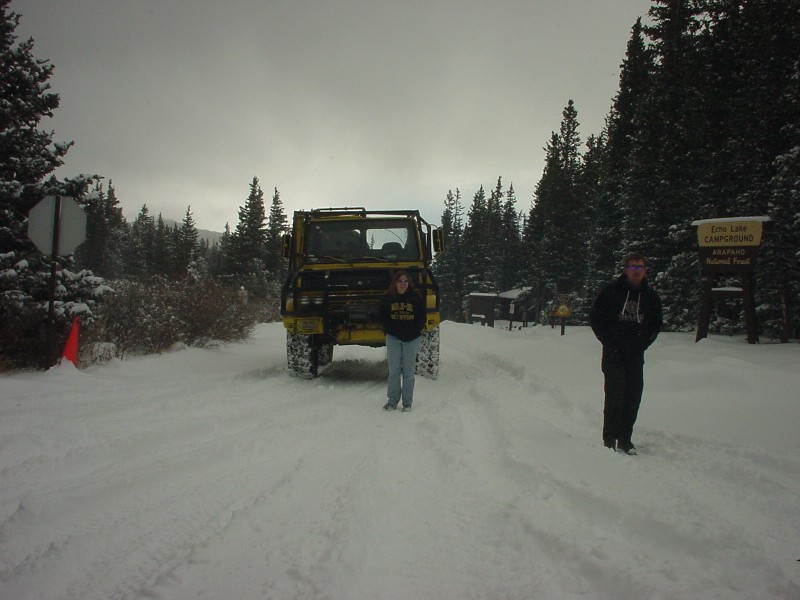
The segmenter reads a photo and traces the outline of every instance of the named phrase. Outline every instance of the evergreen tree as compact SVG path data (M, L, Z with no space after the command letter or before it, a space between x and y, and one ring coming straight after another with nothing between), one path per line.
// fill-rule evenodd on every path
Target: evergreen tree
M217 244L212 247L211 256L209 262L210 273L212 277L220 281L232 284L232 274L233 270L230 262L232 254L231 248L232 240L232 234L229 223L226 222L221 236Z
M573 100L569 99L567 106L563 109L558 141L560 145L560 157L564 171L573 181L577 174L580 166L581 160L579 149L581 144L581 140L579 130L578 114Z
M759 319L769 337L785 340L800 335L800 257L800 59L794 63L795 74L786 85L784 103L798 118L785 122L780 132L789 142L790 149L776 157L773 163L775 173L769 183L769 207L767 215L772 219L766 232L761 265L757 272L761 311Z
M149 209L145 203L131 226L130 235L128 239L129 244L125 254L125 271L126 277L143 280L149 277L153 271L153 266L156 228L155 219L149 214ZM163 226L163 219L159 220Z
M33 250L23 230L28 213L49 191L58 190L53 179L45 186L44 179L63 163L63 159L72 143L54 143L53 132L40 131L39 124L44 117L52 117L59 104L59 95L50 91L49 80L55 67L47 61L35 58L33 54L34 40L30 39L18 44L15 32L20 23L20 15L9 10L10 0L0 0L0 86L4 106L0 112L0 237L0 246L5 251L16 249L27 252Z
M605 186L607 151L604 134L599 137L591 136L587 142L578 182L578 188L585 201L585 220L586 224L584 280L578 296L574 298L571 306L573 322L588 323L588 313L598 292L613 276L615 264L614 257L618 250L613 241L618 235L620 225L619 220L615 220L616 213L613 203L609 206L608 200L610 196Z
M85 324L90 324L93 316L91 310L99 296L95 294L102 282L90 272L68 273L64 270L74 263L73 257L52 257L46 260L26 236L25 223L30 210L48 194L71 196L80 203L88 188L97 178L84 176L60 181L51 174L60 166L71 144L53 142L53 133L39 129L41 119L52 116L59 103L58 95L50 91L49 80L54 70L49 61L34 58L32 38L18 44L16 32L21 16L9 9L10 0L0 0L0 98L2 102L0 113L0 272L4 274L0 279L0 364L7 366L53 365L76 310L81 309ZM48 305L51 264L55 265L57 283L55 301L58 305L54 322L50 323L41 307ZM55 345L46 346L46 329L56 330Z
M582 286L585 267L585 238L587 234L586 202L579 186L580 166L578 123L574 104L571 99L562 114L562 121L559 134L553 133L546 149L545 171L535 190L535 203L529 215L526 239L529 254L535 255L533 286L541 300L556 293L569 293L577 291Z
M649 89L637 106L626 180L618 199L622 213L623 231L619 252L641 251L648 256L651 282L656 283L665 305L665 322L677 328L688 316L677 304L687 301L698 303L683 284L690 278L697 280L697 274L691 270L696 262L696 250L689 234L691 220L697 218L698 185L707 173L710 141L707 117L707 100L702 91L707 77L698 48L699 15L703 12L700 4L688 0L658 0L650 10L652 24L642 29L649 38L654 57Z
M712 173L716 174L710 187L721 206L738 215L762 215L766 213L770 195L769 182L775 174L775 158L791 150L792 144L786 124L798 122L797 106L785 100L787 92L794 85L795 67L800 49L800 6L797 2L708 0L706 24L699 41L701 55L706 61L709 83L706 93L713 98L714 110L708 113L713 119L715 139Z
M108 279L114 279L121 276L124 268L122 255L127 225L117 198L111 180L106 193L101 184L97 184L93 193L86 198L84 209L87 215L86 240L76 249L76 261L81 266L92 270L95 274Z
M147 275L171 278L177 276L177 268L175 237L173 227L167 225L161 213L156 217L154 229L147 226L143 232L145 236L144 240L146 261L148 266Z
M483 185L474 195L467 217L463 238L464 243L465 285L465 293L484 292L492 292L496 291L495 285L489 274L491 255L490 240L488 239L486 225L490 221L488 211L488 204Z
M441 220L441 226L445 251L437 256L434 265L434 271L439 283L441 295L441 312L443 320L463 321L463 304L466 293L465 286L465 276L466 268L463 238L464 234L463 215L463 206L461 202L460 190L456 189L455 194L450 189L445 199L445 207Z
M480 225L483 232L485 244L485 266L482 279L491 285L493 291L503 291L502 284L504 265L503 261L505 240L503 238L503 201L504 195L502 183L502 178L498 177L496 184L487 201L485 215Z
M198 239L199 235L194 221L190 206L189 206L183 219L180 226L176 228L175 247L175 268L176 274L180 277L186 276L195 269L199 246Z
M239 286L243 285L252 297L265 297L267 293L269 274L266 267L266 253L267 233L265 221L266 217L263 195L258 179L254 177L250 185L250 193L244 205L239 209L239 221L234 232L231 237L227 259L233 284Z
M548 302L552 298L555 285L550 276L550 260L545 255L545 242L550 235L554 209L554 198L559 196L558 188L563 185L562 164L559 154L560 150L558 135L553 132L550 140L545 148L545 165L542 176L537 184L523 232L524 253L527 259L527 271L526 276L530 285L534 312L537 316L541 314Z
M498 288L501 292L522 286L524 282L521 257L522 253L522 242L519 215L516 208L516 198L512 182L506 194L502 209L500 228L498 238L500 242L498 259L501 265L498 283Z
M284 235L288 229L288 222L278 190L275 188L269 213L267 225L266 238L266 258L265 263L267 271L271 274L272 278L277 281L281 280L287 267L286 262L282 256L282 240Z
M589 214L593 222L594 233L589 240L586 291L591 297L606 282L619 273L619 267L626 253L627 239L624 226L633 217L630 211L630 203L623 202L630 180L633 150L644 137L641 123L645 104L652 93L653 53L645 44L641 19L636 20L627 47L626 56L621 67L619 88L606 121L605 131L600 137L594 150L590 149L585 159L586 179L585 183L593 195L593 206ZM592 177L597 179L595 185L591 181Z
M672 228L686 229L691 221L698 217L692 207L696 204L696 184L707 169L706 129L703 116L705 104L701 91L704 74L699 60L695 35L699 27L697 17L701 9L691 0L657 0L649 13L654 24L645 28L658 59L655 66L650 94L639 106L639 134L632 152L629 185L623 198L626 239L622 240L627 250L641 250L651 257L651 270L657 273L665 268L672 257L689 248L676 246L676 241L665 234Z
M220 240L215 240L207 244L204 253L208 275L211 279L219 281L222 273L221 267L222 259L221 245Z
M763 251L756 272L760 323L767 335L783 338L786 316L798 317L797 302L786 302L796 297L800 281L795 254L798 243L796 216L797 172L796 150L800 142L797 131L800 120L800 104L798 100L798 57L800 53L800 6L797 2L751 1L746 2L710 1L708 26L702 39L714 79L715 99L723 116L715 126L718 137L712 172L714 176L708 187L716 192L717 203L709 208L703 216L733 216L768 215L773 219L765 234Z
M537 281L536 287L546 288L551 296L558 284L556 274L560 270L561 256L558 245L563 238L560 232L556 230L555 225L560 222L558 202L568 194L569 183L560 154L562 149L558 134L552 133L551 138L545 149L546 153L545 166L542 177L536 186L534 194L534 203L529 214L529 238L531 252L536 255L534 277ZM544 294L544 288L539 291Z

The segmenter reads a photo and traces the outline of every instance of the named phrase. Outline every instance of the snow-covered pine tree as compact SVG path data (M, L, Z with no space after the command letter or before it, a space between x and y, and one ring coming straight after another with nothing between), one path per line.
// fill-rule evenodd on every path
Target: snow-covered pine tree
M524 280L522 269L522 243L519 213L516 208L516 196L512 182L505 194L505 199L502 205L502 211L499 236L500 240L498 260L500 264L498 287L498 291L505 291L523 286Z
M549 279L549 272L546 268L550 261L545 258L545 241L550 234L551 226L552 197L558 194L558 186L563 184L558 135L552 131L551 137L545 148L545 165L542 176L537 183L523 231L523 252L526 259L525 277L530 287L534 313L533 318L538 319L552 296L555 283Z
M274 187L274 191L267 221L266 242L266 256L265 263L271 279L276 282L282 280L287 267L285 259L282 256L282 239L288 228L288 221L278 189Z
M797 212L800 186L797 155L800 139L800 2L760 2L720 3L709 23L703 54L708 57L717 100L726 118L716 130L719 136L714 166L714 187L723 190L720 200L731 206L731 216L766 215L771 216L756 274L756 286L759 323L766 335L775 338L784 337L784 310L795 324L800 323L800 308L797 301L800 278L796 253L800 240Z
M696 248L689 234L691 221L697 218L698 186L708 169L708 124L705 117L706 101L702 93L703 72L697 49L698 14L703 10L697 4L686 0L657 0L649 12L652 24L642 28L649 38L654 57L651 83L642 101L636 106L635 121L626 180L619 196L623 225L622 252L640 251L649 258L651 284L655 284L664 301L666 326L675 329L684 328L695 318L687 311L688 305L698 306L697 295L688 293L687 285L697 290L698 273L690 270L696 259Z
M495 188L491 192L486 204L486 212L481 224L486 247L485 252L486 258L483 279L491 283L493 291L502 291L503 249L505 242L502 228L504 191L501 177L497 177Z
M72 143L54 143L53 133L39 129L41 119L52 116L59 105L59 95L50 91L49 80L55 67L48 61L38 59L33 55L34 39L18 43L15 32L22 16L9 10L10 0L0 0L0 87L3 99L3 109L0 114L0 216L3 229L2 246L4 250L29 247L22 227L29 211L43 196L43 179L64 163L63 159Z
M441 296L441 314L443 320L463 321L463 302L465 294L465 275L466 270L463 239L464 234L463 213L460 190L456 189L455 193L450 189L445 199L445 208L441 218L441 225L444 242L445 251L437 256L433 266L435 274L439 283Z
M252 297L265 297L268 290L268 273L266 267L266 244L267 240L266 215L263 194L258 178L254 177L250 185L250 192L245 204L239 209L239 222L231 237L226 263L230 269L231 283L237 286L243 285Z
M209 273L212 278L223 283L229 283L231 270L227 266L226 262L229 258L230 252L231 237L232 235L229 223L226 222L221 237L216 243L211 246L208 257Z
M143 280L149 277L153 271L152 260L155 253L154 249L156 226L154 217L150 213L149 209L145 203L140 210L130 227L130 233L128 237L128 245L124 254L125 276L129 278Z
M101 280L88 271L67 271L65 267L73 265L72 257L56 259L57 286L55 336L55 345L49 347L43 342L51 325L47 320L50 264L26 237L26 221L30 210L49 193L73 196L79 203L96 177L81 177L59 181L51 174L58 168L72 143L53 142L54 133L39 129L42 119L52 116L59 103L58 95L50 91L49 81L54 68L47 60L38 59L33 55L34 39L18 43L16 32L21 16L10 10L10 0L0 0L0 90L2 101L0 113L0 369L54 364L74 316L80 313L86 323L90 322Z
M535 191L534 205L529 215L526 238L529 255L535 255L534 271L531 275L535 289L534 298L538 296L543 299L555 293L573 293L582 287L585 262L584 244L587 233L584 199L578 186L580 163L578 124L574 103L571 99L562 114L562 121L559 134L553 133L546 149L545 169Z
M593 233L589 238L589 247L587 251L586 295L590 297L597 293L605 284L618 274L628 243L624 231L623 208L628 206L622 202L629 176L633 148L643 136L640 128L641 108L651 93L652 55L645 43L642 31L641 19L637 19L632 29L619 79L619 89L613 100L612 107L607 117L604 131L599 137L595 151L591 147L584 158L584 185L591 188L592 180L596 178L595 188L590 191L593 205L589 212Z
M176 274L180 277L184 277L195 270L196 266L195 263L197 256L199 246L198 241L199 236L191 210L191 206L188 206L184 218L177 230L175 253L175 262Z
M490 242L487 238L487 229L486 224L489 219L487 203L484 187L480 186L479 190L475 193L467 215L467 221L464 228L464 238L465 290L466 294L478 292L496 292L494 281L489 277L489 271L491 256Z
M173 226L168 226L160 212L155 221L155 225L152 229L146 221L142 232L145 236L143 242L146 261L148 266L147 277L159 276L170 278L177 276L176 245L176 237Z
M102 184L97 183L92 193L85 198L84 209L87 215L86 240L76 251L76 262L82 268L90 269L97 275L107 279L115 279L123 274L123 245L127 232L127 225L113 186L113 182L109 181L108 192L104 191Z
M584 324L588 323L588 313L600 288L610 281L613 262L613 258L616 248L605 244L609 240L600 233L610 226L619 225L609 221L614 215L606 215L603 190L604 161L606 149L604 133L599 138L593 135L588 138L586 145L587 150L583 156L577 184L580 193L584 198L584 218L586 225L586 234L583 244L584 260L583 281L571 304L573 322Z

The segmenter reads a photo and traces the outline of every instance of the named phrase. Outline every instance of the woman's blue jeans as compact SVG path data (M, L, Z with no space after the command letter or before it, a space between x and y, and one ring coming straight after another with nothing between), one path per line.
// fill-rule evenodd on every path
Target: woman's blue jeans
M414 392L416 359L421 341L421 337L405 342L394 336L386 334L386 341L388 372L388 384L387 397L390 404L397 405L401 399L403 406L411 406Z

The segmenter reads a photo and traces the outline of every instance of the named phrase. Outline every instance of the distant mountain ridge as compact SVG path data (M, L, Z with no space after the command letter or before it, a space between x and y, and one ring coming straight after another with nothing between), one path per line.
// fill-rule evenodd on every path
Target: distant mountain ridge
M211 245L220 240L223 233L214 231L201 229L197 228L199 239L207 241ZM173 219L163 218L164 223L170 227L175 226L181 227L180 226L181 223Z

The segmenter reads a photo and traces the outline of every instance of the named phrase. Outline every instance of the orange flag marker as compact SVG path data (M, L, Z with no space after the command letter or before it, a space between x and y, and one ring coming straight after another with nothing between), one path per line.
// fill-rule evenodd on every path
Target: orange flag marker
M72 362L77 368L78 356L78 346L79 324L79 317L74 317L73 324L64 349L63 357Z

